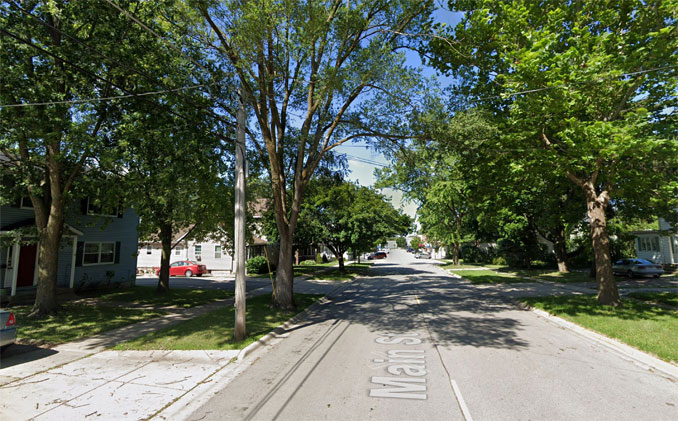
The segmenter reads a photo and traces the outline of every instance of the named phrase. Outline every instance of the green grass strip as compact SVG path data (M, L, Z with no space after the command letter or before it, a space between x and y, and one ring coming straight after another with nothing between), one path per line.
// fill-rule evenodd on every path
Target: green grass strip
M526 304L545 311L587 328L619 340L643 351L651 353L666 361L678 361L678 311L669 310L648 304L627 300L623 300L623 306L618 308L597 305L596 296L588 295L575 295L573 296L531 297L522 299Z
M195 318L118 345L113 349L120 350L234 350L241 349L265 335L272 330L309 306L321 297L317 295L295 294L295 301L297 305L297 312L291 312L270 308L271 296L267 295L258 296L247 300L246 309L246 322L247 338L243 341L235 342L233 337L234 331L234 307L229 307L220 309Z
M656 302L662 304L671 306L678 307L678 293L668 292L635 292L627 295L630 297L644 301L652 302ZM676 346L678 347L678 343Z
M163 315L164 311L146 310L69 303L61 306L57 315L37 320L27 318L32 306L18 306L10 308L17 318L18 338L42 341L51 344L60 344L96 334Z
M189 308L209 303L218 300L231 297L235 294L231 291L200 289L185 289L177 288L171 289L167 294L159 294L154 287L135 286L134 287L116 290L110 290L94 291L82 294L80 295L84 297L96 298L104 302L113 303L121 303L139 305L166 306L172 306L182 308Z
M454 273L468 280L474 284L497 284L510 283L533 282L527 279L521 278L512 274L495 272L490 270L453 270Z

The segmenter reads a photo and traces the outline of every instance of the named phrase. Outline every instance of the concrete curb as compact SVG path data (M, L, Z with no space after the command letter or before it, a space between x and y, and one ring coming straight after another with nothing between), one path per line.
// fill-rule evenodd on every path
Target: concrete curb
M312 305L252 344L240 351L238 356L205 379L194 388L170 403L150 418L157 419L170 420L187 419L198 408L205 404L220 390L224 388L226 383L230 382L248 367L252 363L245 360L248 355L281 335L289 328L302 321L310 312L327 303L333 298L341 294L350 286L355 279L338 286Z
M659 372L678 381L678 366L664 361L645 352L639 350L619 341L588 329L542 310L530 307L520 303L520 307L531 311L541 317L586 338L604 346L620 355L623 358L632 362L637 366L646 370Z
M306 317L308 313L329 302L332 297L339 295L347 288L353 280L346 283L346 285L340 285L310 306L270 332L266 335L241 350L237 357L237 361L240 362L246 358L250 354L261 347L268 344L274 339L285 333L289 328L297 324Z

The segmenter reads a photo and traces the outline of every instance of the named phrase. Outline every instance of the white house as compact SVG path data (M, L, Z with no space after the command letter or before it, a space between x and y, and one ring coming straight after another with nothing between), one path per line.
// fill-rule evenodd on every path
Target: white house
M678 233L669 231L673 228L663 219L659 217L659 230L645 231L636 232L636 251L637 257L647 259L660 264L674 265L678 264Z

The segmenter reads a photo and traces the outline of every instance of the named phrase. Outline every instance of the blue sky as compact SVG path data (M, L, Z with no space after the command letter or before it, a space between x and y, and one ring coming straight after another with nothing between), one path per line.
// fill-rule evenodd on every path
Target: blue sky
M375 183L374 169L389 164L382 154L366 148L366 142L361 142L342 145L336 148L338 152L347 154L348 163L351 173L348 178L353 181L365 186L371 186ZM438 8L434 14L434 20L437 22L444 22L452 27L457 24L463 15L460 13L453 13L447 10L445 5L439 0L438 2ZM390 189L383 189L382 193L392 198L393 206L401 208L407 213L414 218L417 205L413 203L406 203L402 198L402 192ZM427 66L423 66L417 53L410 51L406 53L406 61L408 65L422 68L422 72L426 77L437 76L443 85L447 82L447 78L436 75L436 74L435 70ZM372 161L376 164L365 162Z

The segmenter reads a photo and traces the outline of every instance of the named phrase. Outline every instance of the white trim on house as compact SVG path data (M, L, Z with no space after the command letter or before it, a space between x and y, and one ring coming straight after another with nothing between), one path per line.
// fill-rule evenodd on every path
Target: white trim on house
M18 271L19 255L20 245L19 243L15 243L12 248L13 250L13 261L12 265L13 269L11 291L10 295L13 296L16 294Z
M72 247L71 272L69 282L69 286L72 290L74 288L75 268L76 264L77 248L77 236L73 234Z

